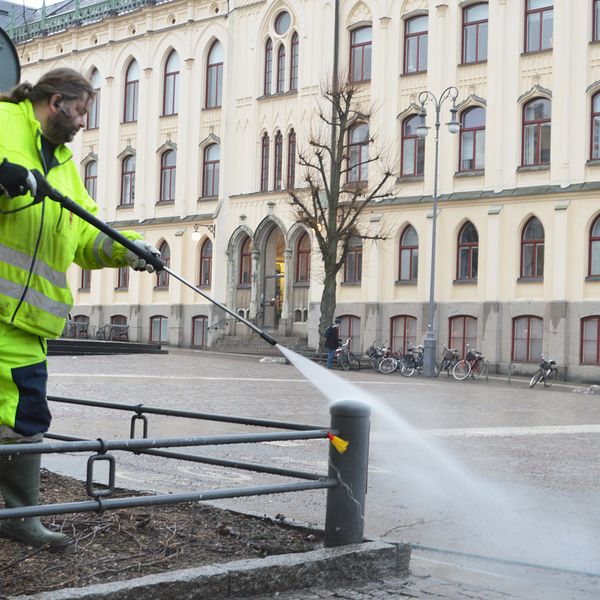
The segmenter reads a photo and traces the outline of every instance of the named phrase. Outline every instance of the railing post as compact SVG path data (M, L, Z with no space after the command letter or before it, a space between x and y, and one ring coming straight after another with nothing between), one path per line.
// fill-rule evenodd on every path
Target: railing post
M328 489L326 512L324 546L330 547L354 544L363 542L365 503L369 449L370 409L366 404L352 400L343 400L332 405L330 410L331 418L331 428L340 437L349 443L347 450L342 454L331 444L329 455L329 477L338 481L338 485Z

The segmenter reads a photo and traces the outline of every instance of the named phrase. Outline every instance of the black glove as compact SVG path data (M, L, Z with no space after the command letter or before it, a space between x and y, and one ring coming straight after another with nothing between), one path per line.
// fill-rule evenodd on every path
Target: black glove
M10 198L23 195L29 190L35 198L37 188L37 182L35 176L23 166L10 162L5 158L0 165L0 187L2 192Z

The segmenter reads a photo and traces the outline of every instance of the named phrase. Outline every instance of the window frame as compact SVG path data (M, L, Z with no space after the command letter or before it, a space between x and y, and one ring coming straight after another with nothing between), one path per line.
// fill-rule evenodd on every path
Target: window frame
M238 279L238 287L250 287L252 283L253 271L252 257L253 251L253 245L251 237L247 235L246 236L240 245L239 257L240 256Z
M365 184L368 182L369 162L369 145L370 141L369 137L370 131L369 124L364 122L359 122L352 126L348 131L347 156L347 171L346 176L348 184ZM366 140L353 141L352 137L359 129L365 127L367 132ZM352 174L355 170L357 174L355 179ZM355 163L354 158L357 157L358 159Z
M212 284L212 270L213 244L212 240L207 237L200 246L199 265L199 280L198 287L210 288ZM206 251L210 248L210 252Z
M207 55L206 70L205 109L221 108L222 104L223 67L224 60L212 62L211 56L218 45L224 48L219 40L214 40Z
M592 0L592 42L600 42L600 0Z
M405 314L401 314L390 317L390 348L392 352L402 354L406 353L410 345L416 345L417 318L411 315ZM398 336L397 332L398 328L402 328L402 334ZM396 340L402 340L401 343Z
M282 190L283 184L283 136L280 130L275 133L274 142L273 167L274 165L273 174L273 190L278 191Z
M428 44L429 18L429 14L420 14L404 20L404 47L403 74L407 75L427 72L428 64ZM417 38L416 47L416 59L415 64L418 66L413 70L409 70L409 45L412 38ZM410 23L424 17L428 20L426 29L412 33L409 32ZM425 63L424 68L421 64L421 50L424 42L426 49Z
M351 83L362 83L369 82L371 78L372 48L372 25L365 25L357 28L350 31L349 78ZM365 31L368 29L370 32L370 37L368 41L362 42L356 42L355 39L358 32ZM360 51L360 74L355 79L355 67L357 66L355 54Z
M467 220L461 227L458 233L457 240L456 269L456 281L477 281L478 275L478 259L479 241L478 230L471 220ZM463 235L468 227L472 227L477 237L476 242L468 242L461 239ZM463 250L467 251L465 259L467 263L465 277L461 276L463 260L462 261ZM477 266L473 268L473 259L475 255Z
M590 116L590 160L600 160L600 90L591 97ZM594 152L594 123L597 123L598 135L598 148L596 154ZM595 105L597 99L599 104L597 112L595 110ZM600 0L598 0L599 4Z
M589 315L580 319L580 353L579 360L581 365L600 365L600 315ZM591 361L585 359L584 348L586 341L595 343L595 360ZM591 322L596 320L596 325L595 330L596 338L588 340L585 337L586 323Z
M168 272L164 270L156 271L156 278L155 289L160 290L168 290L169 286L169 276ZM158 248L160 255L165 267L170 267L170 247L167 241L163 240L158 246Z
M276 74L277 72L275 91L276 89L276 93L285 93L285 81L286 83L285 71L286 53L285 46L282 42L278 47L277 51L277 55Z
M208 317L205 315L196 315L192 317L192 327L191 348L197 348L206 349L207 347L208 321ZM196 342L197 337L196 333L200 329L201 333L200 338L202 343L198 344ZM200 327L197 326L200 322Z
M290 190L295 188L296 157L296 131L292 128L288 135L287 162L287 172L286 189Z
M459 357L464 358L467 352L466 348L468 343L469 348L476 348L477 342L477 338L478 318L471 315L462 314L458 315L454 315L448 319L448 347L456 349ZM458 323L461 323L462 333L458 334L456 332ZM474 336L470 328L474 327ZM460 343L456 342L460 339Z
M294 276L294 284L299 285L306 285L310 283L310 277L311 255L312 250L310 237L307 231L304 231L299 237L296 246L296 260Z
M129 273L130 267L121 267L116 269L116 289L121 291L129 289Z
M418 278L418 261L419 251L418 234L415 227L411 224L407 224L402 231L399 241L399 253L398 276L398 281L403 282L416 282ZM405 242L405 237L413 230L417 240L416 244L409 244ZM403 266L403 255L407 253L408 255L408 277L403 277L404 273Z
M425 140L417 135L416 128L414 134L407 134L406 130L410 121L415 120L418 127L419 115L408 115L402 122L401 129L401 158L400 171L402 177L423 177L424 173L425 155ZM407 142L415 143L412 151L413 159L414 172L410 173L405 172L405 159ZM418 157L421 156L422 160L420 162ZM422 150L419 155L420 147Z
M543 349L543 318L533 315L520 315L512 318L512 338L511 359L513 362L526 363L537 362L542 356L533 357L532 344L532 340L539 340L540 349L540 356ZM518 322L523 319L527 319L527 334L525 338L517 338L515 334ZM522 339L526 340L526 355L525 359L517 358L516 351L516 345L517 341ZM534 320L541 324L540 330L541 334L541 338L532 338L531 333L532 327L531 325Z
M83 292L81 291L89 292L91 289L91 279L92 273L90 269L85 269L81 268L80 270L79 287L78 291Z
M203 176L202 183L202 197L204 198L217 197L219 192L220 174L220 145L215 142L206 146L203 151L203 159L202 172ZM216 159L209 159L209 153L215 148L219 151L219 157Z
M363 241L361 237L353 234L348 242L348 246L344 262L344 268L343 279L344 283L354 284L358 284L362 283L362 270L363 248Z
M94 68L90 76L89 80L95 92L94 98L86 115L86 130L99 129L100 107L100 99L101 87L96 87L94 80L97 76L100 80L101 78L100 74L97 68Z
M527 280L542 280L544 276L545 246L545 231L541 220L535 216L531 216L524 225L521 230L520 243L520 279ZM543 237L527 239L525 237L527 230L534 220L539 223L543 233ZM525 247L532 246L532 258L531 267L532 275L525 275ZM539 268L538 251L541 246L543 254L542 260L541 273Z
M269 178L270 144L270 140L266 131L261 138L261 166L260 189L261 192L268 192Z
M589 229L588 258L588 277L600 277L600 257L598 263L598 269L595 273L593 270L593 246L600 246L600 232L599 230L598 235L594 235L594 230L597 225L600 230L600 215L598 215L592 222ZM600 256L600 247L599 249L599 258Z
M521 166L525 167L534 166L548 166L551 162L551 141L552 103L550 99L542 97L537 97L531 99L523 105L522 112L521 150ZM550 116L542 119L534 119L526 120L526 112L529 106L538 101L548 102ZM537 133L537 139L535 145L535 153L534 162L525 163L526 128L534 126ZM542 162L542 128L546 123L550 123L550 135L548 152L549 156L547 161Z
M468 11L477 6L487 6L489 10L489 2L478 2L464 7L462 11L462 37L461 64L465 65L476 64L487 62L487 56L488 34L486 29L485 52L485 58L481 58L480 55L479 39L481 26L489 23L489 12L485 19L476 20L467 22L466 20ZM475 60L467 60L465 55L466 51L466 44L465 46L467 28L475 27Z
M263 90L263 96L270 96L272 92L273 63L273 43L270 37L265 41L264 54L264 67Z
M298 91L299 61L299 38L298 33L294 31L291 38L290 63L290 68L289 87L290 91Z
M524 53L526 54L545 51L553 49L553 39L554 17L553 13L554 9L554 0L550 0L552 6L530 9L529 6L530 0L525 0L524 23ZM531 15L539 15L539 37L537 46L532 49L528 49L528 44L529 40L528 33L528 17ZM552 14L552 30L551 45L547 47L543 47L543 25L544 13L551 12Z
M98 164L97 160L90 160L85 164L84 171L84 186L88 194L92 199L96 200L97 194L97 185L98 173L97 175ZM89 172L93 167L95 171L93 174Z
M485 108L478 106L474 106L466 109L460 115L459 155L458 172L465 173L485 170L485 142L486 120L487 115ZM473 134L472 154L473 168L464 168L463 165L466 159L463 155L465 146L463 138L468 132ZM465 127L464 124L466 117L475 111L482 111L484 116L482 125L470 127ZM483 143L484 150L483 155L483 165L477 166L477 159L478 137L479 139L479 144ZM480 139L482 134L483 134L483 140Z
M133 123L137 122L138 118L139 90L139 65L136 59L132 59L127 67L125 75L124 98L123 123ZM138 69L138 79L130 79L130 75L131 71L134 66Z
M168 149L161 154L160 175L160 192L159 203L175 202L176 184L177 158L176 149ZM174 164L170 165L166 164L167 160L170 156L174 156ZM168 183L168 191L165 189Z
M168 317L161 315L152 315L150 318L150 324L149 341L155 343L168 343ZM155 328L155 323L158 323L158 327L159 333L158 339L154 338ZM166 333L166 339L163 339L163 333ZM162 330L166 327L166 332Z
M135 155L131 154L125 157L124 157L121 163L121 192L119 200L120 200L119 206L124 207L133 207L135 200L135 186L136 164L137 163ZM134 167L132 171L126 169L128 165L126 164L132 160L134 161ZM127 189L130 200L130 202L125 202L126 194Z
M163 99L162 116L174 116L178 114L179 94L179 80L180 76L179 63L179 58L177 52L173 49L169 54L165 62L163 76ZM169 63L176 57L178 65L177 70L169 71ZM170 98L169 107L167 104Z

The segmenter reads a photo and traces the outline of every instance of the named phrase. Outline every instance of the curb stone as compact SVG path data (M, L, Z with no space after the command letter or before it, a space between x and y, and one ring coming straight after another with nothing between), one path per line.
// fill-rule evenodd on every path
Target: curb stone
M378 579L388 576L408 575L411 550L409 544L392 544L375 541L341 547L320 549L309 552L270 556L265 558L242 560L221 564L161 573L130 580L94 585L83 588L71 588L32 595L8 596L12 600L154 600L158 598L175 598L179 600L221 600L319 586Z

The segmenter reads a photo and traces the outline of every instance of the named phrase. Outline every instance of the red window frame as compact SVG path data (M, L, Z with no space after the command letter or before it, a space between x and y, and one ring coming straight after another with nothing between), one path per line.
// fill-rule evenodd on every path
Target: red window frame
M297 32L293 32L291 43L290 62L290 83L289 85L290 91L297 91L298 87L299 58L299 37Z
M462 38L462 64L475 64L487 61L487 34L488 18L470 21L467 20L470 11L476 7L488 6L488 2L483 2L470 5L463 9ZM467 52L466 41L469 29L475 29L475 55L474 60L469 60L466 54ZM480 47L480 36L485 35L485 49ZM485 24L485 33L482 33L482 29Z
M593 17L592 15L593 22L592 41L597 42L595 41L600 41L600 0L593 0L592 5Z
M191 343L192 347L199 348L207 348L208 317L204 315L197 315L192 318L192 336ZM198 332L201 334L198 336Z
M348 249L344 263L344 283L360 283L362 280L362 266L363 248L362 239L357 236L352 236L349 241Z
M461 228L458 235L457 242L456 271L456 280L463 281L472 280L476 280L478 276L478 256L479 242L477 229L471 221L467 221ZM468 232L469 227L477 238L474 242L462 239ZM466 262L464 273L462 267L464 262Z
M155 287L158 289L168 289L169 285L169 274L165 270L161 270L156 273L156 283ZM166 267L170 267L170 248L169 244L164 240L158 247L163 262Z
M126 70L124 96L124 100L123 123L137 122L139 83L139 79L132 79L132 71L134 68L140 70L136 60L132 60Z
M163 82L163 116L171 116L177 114L178 110L178 99L179 77L180 76L178 55L173 49L165 62ZM177 58L177 68L172 64Z
M295 189L295 178L296 156L296 134L293 128L288 135L288 144L287 167L287 189Z
M205 106L207 109L220 107L222 103L223 62L223 60L214 59L215 50L220 48L222 52L222 46L219 40L215 40L211 46L207 59L206 78Z
M283 137L281 131L277 131L274 140L274 171L273 190L282 190L283 174Z
M459 152L459 172L465 172L483 170L485 165L485 121L486 115L485 110L481 107L473 107L466 110L461 114L460 125ZM472 135L473 139L471 158L464 157L465 147L464 138L468 135ZM482 114L483 118L483 124L469 124L468 120L473 119L475 114ZM482 143L484 148L483 159L483 164L477 164L478 148ZM468 161L472 161L471 168L464 164Z
M98 70L94 69L90 77L90 82L95 90L95 95L86 116L86 129L97 129L99 125L100 97L101 88L100 87L100 75Z
M161 157L160 186L160 202L173 202L175 198L176 172L176 151L172 149L164 152ZM173 159L171 163L171 158Z
M540 358L543 341L543 319L533 315L520 315L520 316L513 318L512 337L512 345L511 360L515 362L533 362L539 360ZM526 347L525 358L517 357L516 350L517 341L521 340L525 340L525 349ZM519 322L524 320L526 318L526 336L517 338L516 331ZM539 324L542 337L538 338L532 338L532 323L535 321L538 326ZM532 341L537 342L539 339L540 354L534 356L532 345Z
M213 197L218 195L220 170L220 145L215 143L209 145L204 149L203 156L203 180L202 197ZM217 150L219 153L215 159L214 154Z
M449 326L448 331L448 347L457 349L459 357L465 357L467 352L466 348L468 343L470 348L475 348L477 343L477 318L469 315L457 315L449 318L448 322ZM474 333L472 330L474 327Z
M423 176L424 170L424 160L425 140L419 137L416 132L419 125L419 115L413 115L404 119L402 126L401 161L401 176ZM407 145L412 144L412 157L413 171L411 172L405 169L405 158L408 153Z
M350 66L350 81L354 83L358 83L370 81L371 77L371 60L372 38L372 26L365 26L356 29L350 32L350 56L349 60ZM360 33L368 31L370 31L369 40L362 42L355 41Z
M591 315L581 319L580 330L580 364L592 364L596 365L600 364L600 316L596 315ZM586 360L589 350L585 351L585 345L590 343L594 346L593 348L594 360ZM596 337L586 338L586 323L592 323L592 328Z
M409 19L405 20L404 29L404 74L422 73L427 71L427 55L428 33L428 15L419 15ZM411 23L415 23L419 19L426 19L426 28L411 33L409 30ZM415 51L415 59L414 64L417 65L413 68L410 67L411 61L409 60L411 55L410 50L412 46L411 42L414 38L416 40ZM423 44L425 48L424 52L425 56L424 64L420 64L423 51Z
M591 98L591 111L590 134L590 160L600 160L600 91Z
M84 185L87 192L92 199L96 200L97 192L97 161L91 160L85 165L84 176Z
M119 290L124 290L128 289L129 285L129 267L122 267L117 269L117 283L116 288Z
M271 95L272 82L273 58L273 45L272 41L269 37L265 44L264 74L264 78L263 93L266 96Z
M338 317L341 321L339 328L339 336L343 343L347 338L351 338L350 350L355 353L360 353L362 349L361 346L360 332L361 326L361 321L360 317L353 315L341 315Z
M416 345L417 318L409 315L396 315L390 319L390 342L391 351L395 353L405 354L410 346Z
M554 4L553 0L549 0L550 5L538 8L529 8L531 0L525 0L525 15L524 38L524 52L527 53L543 51L552 48L552 38L549 46L545 47L543 45L543 29L544 13L552 12L552 28L553 26L553 14ZM537 18L539 30L539 35L537 40L530 40L528 34L528 25L529 17ZM529 47L530 41L536 41L535 46Z
M121 183L120 206L133 206L135 199L135 183L136 163L136 159L135 155L129 155L123 159L122 164L121 179Z
M285 46L281 43L278 48L277 55L277 68L276 93L283 93L285 90Z
M150 317L150 342L168 342L168 330L167 333L167 339L162 339L163 323L167 323L168 327L168 317L161 315L155 315ZM154 337L155 324L158 323L158 338Z
M80 276L80 284L79 291L89 291L91 287L91 270L87 269L81 269Z
M310 272L311 250L310 235L305 231L300 237L297 243L296 250L296 266L294 283L299 284L307 284L310 280Z
M260 191L264 192L268 191L269 171L269 158L270 142L269 137L266 132L262 135L261 148L261 168Z
M398 277L399 281L416 281L418 273L418 236L415 228L411 225L407 225L401 234L399 248L399 265ZM406 240L408 235L413 233L416 239L416 243L408 243ZM408 255L408 273L405 273L403 267L406 261L402 260L405 255Z
M210 239L206 239L202 245L200 251L199 287L210 287L212 279L212 266L213 244Z
M588 276L600 276L600 215L592 222L589 232L588 261ZM598 248L598 258L596 266L593 259L595 246Z
M542 160L542 153L544 149L542 146L542 129L546 123L551 123L551 101L545 98L535 98L526 103L523 107L522 130L522 138L521 147L522 153L521 162L522 166L537 166L550 164L551 136L548 142L548 160ZM541 119L526 119L526 112L529 107L536 102L547 103L549 116ZM535 146L533 162L525 162L526 158L525 153L526 135L531 136L535 139Z
M351 128L348 132L348 156L347 183L363 183L368 181L369 127L367 123L358 123Z
M240 265L238 283L239 286L250 286L252 281L252 276L253 272L252 265L252 254L253 250L252 245L252 239L247 235L240 247Z
M531 217L523 227L521 235L521 261L520 278L525 279L539 279L543 277L544 271L544 246L545 234L542 223L535 217ZM533 225L537 221L542 231L542 237L534 238L526 238L529 227ZM531 248L531 275L526 274L526 249ZM542 256L541 265L540 265L539 255L541 249Z

